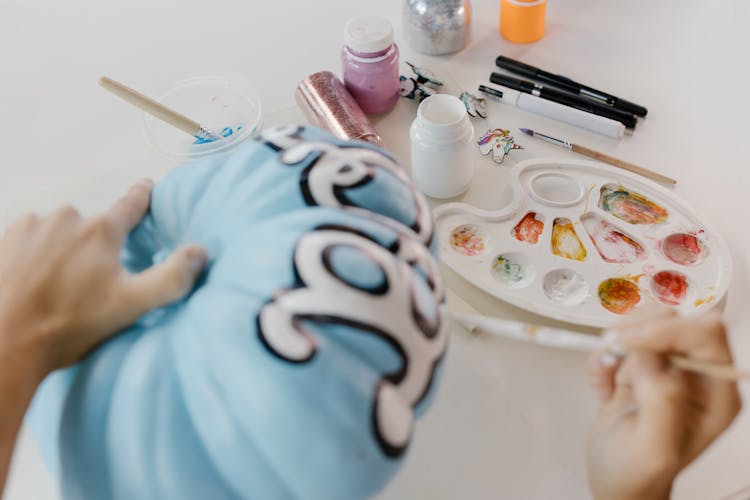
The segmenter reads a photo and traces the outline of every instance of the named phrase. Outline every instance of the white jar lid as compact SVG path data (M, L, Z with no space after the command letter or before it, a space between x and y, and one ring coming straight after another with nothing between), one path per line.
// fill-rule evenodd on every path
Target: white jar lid
M385 18L373 16L362 16L350 19L345 26L345 43L348 48L354 51L362 53L375 53L388 49L393 43L393 28L390 22Z

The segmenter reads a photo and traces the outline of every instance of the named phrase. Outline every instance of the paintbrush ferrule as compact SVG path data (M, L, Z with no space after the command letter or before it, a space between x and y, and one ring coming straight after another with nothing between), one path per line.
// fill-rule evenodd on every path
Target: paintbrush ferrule
M209 129L202 126L200 126L195 136L197 138L209 141L215 141L223 138L222 137L213 132Z
M573 147L572 143L561 139L556 138L534 131L533 134L534 137L537 137L546 142L551 143L564 148L568 149L572 149Z

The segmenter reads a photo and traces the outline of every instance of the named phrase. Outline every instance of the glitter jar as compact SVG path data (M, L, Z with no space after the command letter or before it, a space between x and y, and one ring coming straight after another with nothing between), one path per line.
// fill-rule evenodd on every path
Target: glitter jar
M406 0L403 9L403 26L409 45L418 52L429 55L442 55L456 52L464 48L468 44L471 19L471 5L469 0Z
M473 127L467 115L465 106L457 97L446 94L436 94L425 99L418 108L417 117L410 127L411 151L411 173L416 186L426 195L437 198L449 198L459 195L468 189L474 176L474 166L472 156L474 150Z
M295 99L308 120L313 125L325 128L338 137L345 140L361 140L383 147L383 142L381 138L368 120L364 112L337 77L329 71L321 71L308 76L299 84L295 94Z
M345 28L345 44L341 53L344 85L366 114L380 114L392 110L398 101L400 88L399 73L399 50L393 40L393 28L387 18L365 16L353 18L347 22Z

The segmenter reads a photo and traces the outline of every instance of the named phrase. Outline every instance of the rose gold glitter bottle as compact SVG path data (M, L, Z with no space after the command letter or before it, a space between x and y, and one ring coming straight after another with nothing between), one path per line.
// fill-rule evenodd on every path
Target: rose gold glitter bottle
M295 100L311 124L325 128L339 138L347 140L362 140L378 146L383 146L383 141L371 124L364 112L344 86L342 82L330 71L321 71L306 77L299 85L295 93Z

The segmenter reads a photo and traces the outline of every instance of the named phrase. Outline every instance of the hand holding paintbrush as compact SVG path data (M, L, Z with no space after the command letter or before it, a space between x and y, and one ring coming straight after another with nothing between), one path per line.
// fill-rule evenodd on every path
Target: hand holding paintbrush
M444 306L447 316L471 331L479 330L486 333L536 344L547 347L605 354L613 365L618 364L629 355L643 350L661 352L668 365L680 371L690 372L721 380L750 380L750 372L737 369L732 363L731 355L722 359L709 359L704 356L688 357L682 354L678 348L668 348L669 343L665 341L664 347L653 349L647 341L643 346L637 342L641 339L660 338L659 332L654 333L654 328L671 330L675 324L679 327L689 325L696 342L702 341L704 335L710 340L714 337L721 337L727 353L726 340L720 318L712 313L699 317L678 317L673 309L659 308L645 315L635 316L624 323L620 330L625 329L626 334L633 331L642 332L641 336L635 335L635 344L631 345L631 335L623 342L619 336L611 332L601 336L587 334L575 331L530 324L500 318L484 316L470 306L449 289L447 295L450 307ZM646 317L651 323L642 321Z
M617 341L631 353L625 358L615 358L606 353L591 357L589 370L591 381L597 391L601 404L599 413L590 435L587 455L588 477L594 498L669 498L672 485L679 472L702 453L734 420L742 406L736 382L702 371L687 372L675 359L686 360L708 366L731 366L732 358L721 317L717 312L697 317L679 317L671 310L653 310L634 318L618 327Z
M594 498L646 498L639 492L649 492L648 498L668 498L674 478L732 423L741 406L736 380L750 379L750 374L734 368L721 316L717 313L709 313L699 317L679 317L673 309L661 307L630 317L617 328L616 333L600 336L527 324L496 318L484 317L448 288L449 316L471 331L475 330L550 347L588 351L597 350L590 356L589 373L601 403L599 414L589 436L587 458L589 481Z

